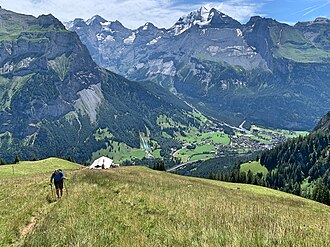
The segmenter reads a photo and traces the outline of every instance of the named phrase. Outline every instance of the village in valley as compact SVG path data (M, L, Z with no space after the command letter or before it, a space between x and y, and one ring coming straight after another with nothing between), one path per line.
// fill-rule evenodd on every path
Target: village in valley
M298 137L300 135L305 135L309 132L299 131L293 131L277 129L268 129L253 125L248 125L243 122L239 127L231 126L225 123L210 119L204 116L199 112L193 111L190 115L194 123L188 126L178 123L171 118L164 115L159 116L157 122L161 128L163 137L170 139L174 139L181 147L170 147L169 154L181 163L192 162L218 157L234 156L253 153L259 151L270 149L276 145L285 141L290 138ZM113 135L106 129L99 129L95 135L96 140L102 140L107 139L106 148L93 153L93 159L103 156L107 156L112 159L116 163L121 164L126 161L133 162L137 159L144 159L142 158L152 159L162 158L162 147L153 137L147 127L145 132L140 131L140 148L133 148L123 143L119 143L113 140Z
M216 123L208 119L209 120L204 120L204 124L199 131L192 129L185 132L186 136L179 135L177 138L183 144L181 149L172 148L172 156L181 159L181 163L197 161L198 160L204 160L216 157L225 157L229 155L235 155L246 154L273 148L274 146L287 140L290 138L298 137L300 135L304 136L309 133L304 131L293 131L277 129L266 129L255 125L251 125L249 130L244 128L244 122L238 127L233 127L223 123Z

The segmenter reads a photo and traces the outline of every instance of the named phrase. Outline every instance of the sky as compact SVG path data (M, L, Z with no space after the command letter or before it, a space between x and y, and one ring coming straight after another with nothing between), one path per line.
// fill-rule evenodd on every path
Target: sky
M87 19L97 14L110 21L118 20L127 27L134 29L145 24L147 22L151 22L157 26L168 28L172 26L180 17L200 8L201 6L205 6L209 8L213 7L243 23L247 22L251 16L260 15L258 16L268 17L290 24L294 24L299 21L308 21L313 20L317 17L325 17L330 18L330 0L228 0L208 1L198 0L0 0L0 7L17 12L37 16L41 14L52 14L60 20L64 22L79 18Z

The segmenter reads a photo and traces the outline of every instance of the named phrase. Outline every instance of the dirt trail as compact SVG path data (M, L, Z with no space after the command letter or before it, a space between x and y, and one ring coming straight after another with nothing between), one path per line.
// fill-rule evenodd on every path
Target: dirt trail
M56 204L63 200L62 198L59 202L58 200L54 200L51 197L52 201L50 202L45 204L36 210L33 214L35 216L32 216L28 223L21 227L19 231L19 236L16 242L11 245L12 246L19 246L23 244L24 243L24 239L30 234L32 234L35 229L44 221L49 212L53 209ZM42 189L40 188L40 193L44 194L49 193L48 188L45 187L45 191L41 191ZM75 170L70 173L72 175L81 171L81 169L77 170ZM42 181L38 183L34 183L31 185L38 185L44 183L46 181ZM16 193L6 198L4 199L6 200L15 195L16 195ZM66 187L66 194L64 198L68 196L68 193Z
M25 236L33 231L37 221L36 222L36 217L33 216L28 224L21 229L20 233L20 237L25 237Z

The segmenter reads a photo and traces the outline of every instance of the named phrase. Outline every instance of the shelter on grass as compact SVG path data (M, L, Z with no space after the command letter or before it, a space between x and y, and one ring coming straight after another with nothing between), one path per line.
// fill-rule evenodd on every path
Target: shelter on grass
M89 168L90 169L107 169L116 167L120 166L118 164L114 164L112 159L103 156L95 160Z

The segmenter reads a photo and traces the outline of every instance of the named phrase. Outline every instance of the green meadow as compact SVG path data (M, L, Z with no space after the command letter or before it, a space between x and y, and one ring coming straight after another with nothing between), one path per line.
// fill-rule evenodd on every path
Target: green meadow
M261 173L265 176L266 176L268 172L267 168L261 165L259 161L252 161L250 162L244 163L240 165L240 170L241 172L245 172L247 173L250 169L253 174Z
M19 163L12 165L8 165L0 166L0 178L23 176L41 173L54 171L56 169L70 170L79 169L81 166L75 163L73 163L69 161L56 158L48 158L48 159L37 161L20 161Z
M0 167L1 204L0 219L0 246L172 246L330 246L330 207L319 203L289 194L253 185L227 183L218 181L180 176L164 172L155 171L142 167L123 167L107 170L65 170L67 178L64 197L59 201L50 203L52 195L48 182L50 173L41 171L36 163L34 168L28 169L30 174L11 177L2 174L8 168Z

